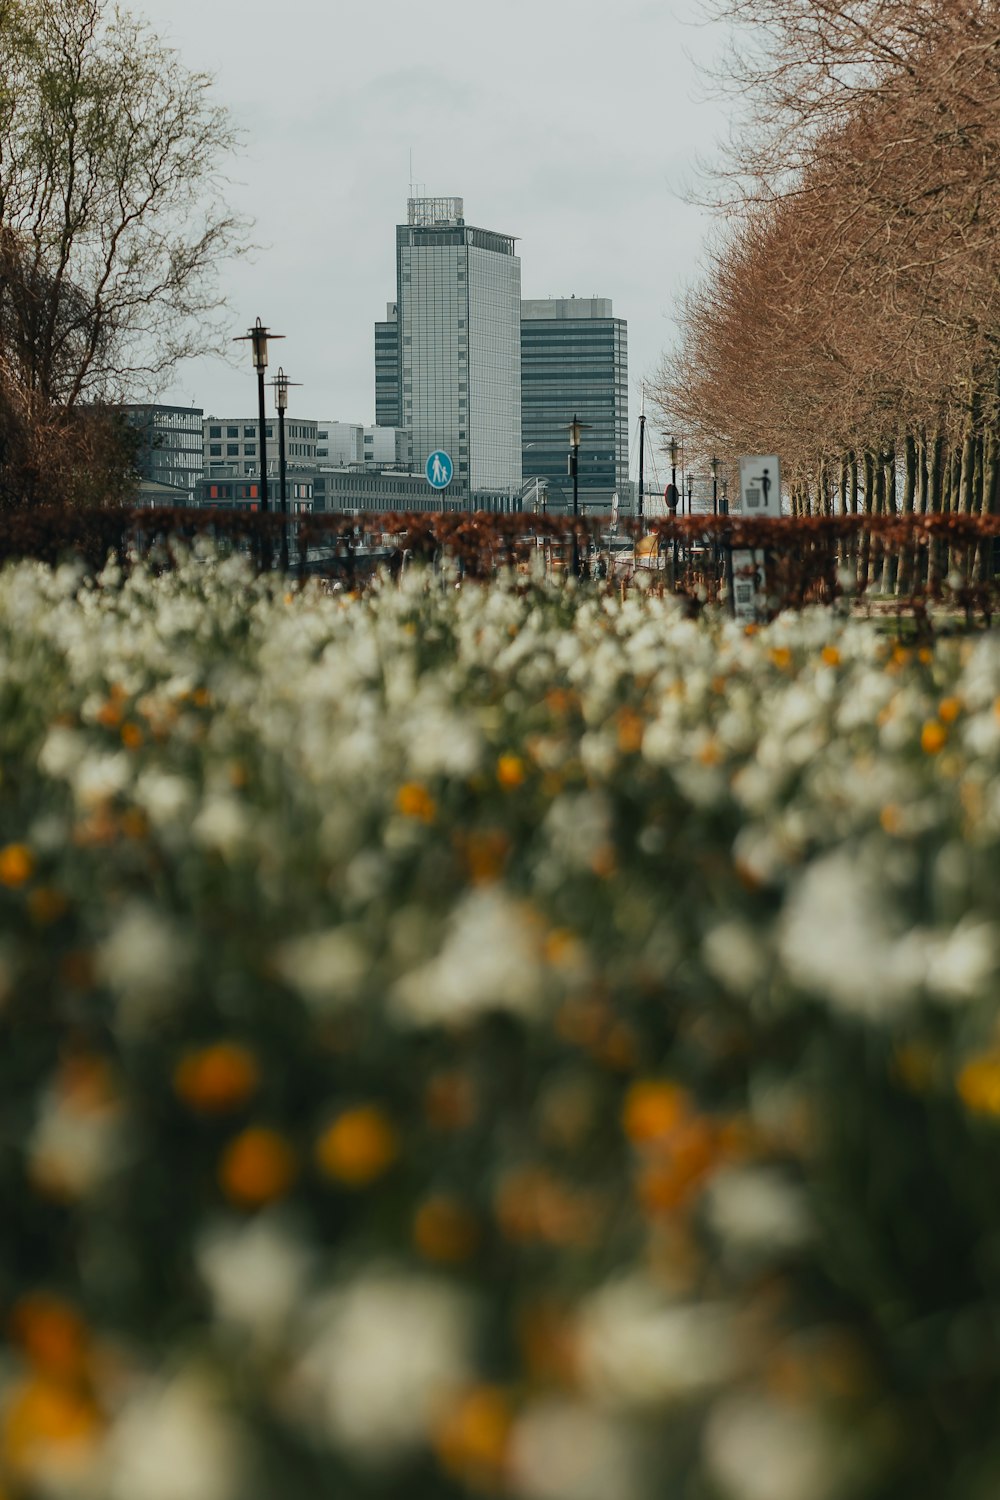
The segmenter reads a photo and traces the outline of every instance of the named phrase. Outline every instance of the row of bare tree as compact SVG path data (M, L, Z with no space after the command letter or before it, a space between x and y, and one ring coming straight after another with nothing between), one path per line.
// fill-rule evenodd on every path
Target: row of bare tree
M715 202L725 216L702 279L686 299L678 348L664 363L656 393L667 429L687 435L689 451L732 457L741 452L778 452L795 513L992 512L1000 509L1000 0L756 0L753 6L721 0L715 14L741 24L740 47L726 80L745 108Z

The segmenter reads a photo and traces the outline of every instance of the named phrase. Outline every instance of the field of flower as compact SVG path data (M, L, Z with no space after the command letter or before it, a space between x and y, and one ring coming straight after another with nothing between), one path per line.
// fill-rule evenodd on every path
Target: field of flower
M668 599L514 582L458 588L415 571L360 598L301 591L205 553L162 575L11 566L0 573L0 1495L3 1500L452 1500L466 1494L557 1500L983 1500L1000 1492L1000 638L992 632L905 650L868 625L816 610L747 631L719 616L687 621Z

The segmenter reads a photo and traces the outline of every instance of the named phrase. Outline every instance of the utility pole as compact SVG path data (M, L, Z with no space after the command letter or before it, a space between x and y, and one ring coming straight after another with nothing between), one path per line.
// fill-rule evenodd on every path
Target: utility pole
M643 521L644 505L644 457L645 435L644 384L642 388L641 408L639 422L639 452L638 475L638 496L637 513L639 521Z

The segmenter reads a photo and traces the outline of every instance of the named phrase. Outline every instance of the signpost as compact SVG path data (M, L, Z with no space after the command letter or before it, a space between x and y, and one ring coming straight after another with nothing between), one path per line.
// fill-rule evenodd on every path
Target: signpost
M746 517L781 517L780 461L777 455L759 456L744 456L739 459L741 513ZM732 552L731 602L734 617L745 622L754 622L764 617L766 611L767 571L766 551L762 549L743 549Z
M436 450L428 456L425 465L425 474L427 481L431 487L438 491L444 490L451 481L453 474L453 464L449 455L444 450Z

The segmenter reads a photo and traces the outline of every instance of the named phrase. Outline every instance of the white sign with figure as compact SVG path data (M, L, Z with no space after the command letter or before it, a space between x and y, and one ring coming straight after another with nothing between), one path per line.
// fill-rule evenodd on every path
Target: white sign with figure
M765 555L762 550L736 549L732 554L733 592L733 614L735 619L746 623L758 621L764 617L766 600L764 561Z
M741 511L744 516L779 517L781 513L780 461L777 455L744 456L739 459Z

